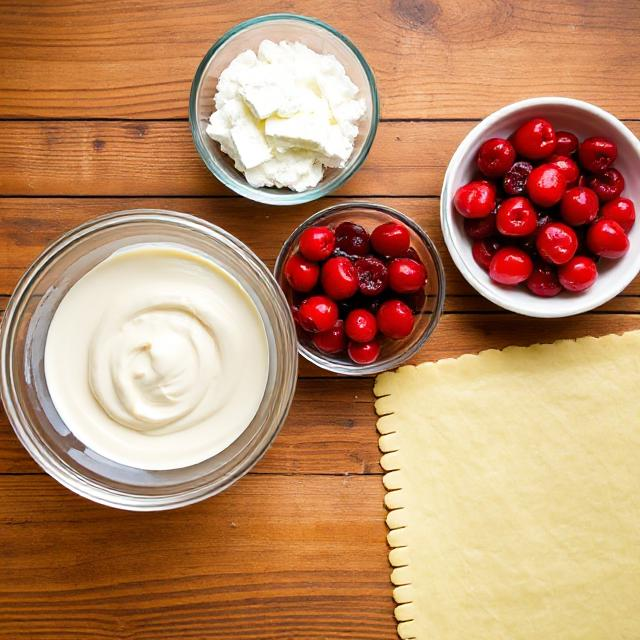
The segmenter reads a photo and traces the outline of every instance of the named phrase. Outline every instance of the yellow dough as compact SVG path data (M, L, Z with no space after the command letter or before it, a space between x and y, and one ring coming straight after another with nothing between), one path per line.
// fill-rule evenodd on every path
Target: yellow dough
M640 638L640 330L625 334L490 351L380 374L376 382L378 425L387 493L390 557L400 638L423 640L636 640Z

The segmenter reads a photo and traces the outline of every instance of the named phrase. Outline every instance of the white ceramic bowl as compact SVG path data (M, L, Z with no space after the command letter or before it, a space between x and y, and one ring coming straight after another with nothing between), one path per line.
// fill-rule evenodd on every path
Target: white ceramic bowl
M474 262L471 252L471 243L464 233L462 216L456 213L451 202L458 187L472 179L475 169L475 156L482 142L493 137L507 137L521 124L534 117L542 117L549 120L556 129L573 131L580 140L597 135L609 137L618 145L618 158L615 165L624 175L626 186L622 196L630 198L640 209L640 141L625 125L607 111L583 101L559 97L541 97L516 102L491 114L470 131L453 155L446 172L441 197L441 223L445 242L454 262L466 280L484 297L505 309L528 316L549 318L570 316L588 311L605 303L620 293L640 271L640 221L635 224L630 233L630 251L618 261L601 260L598 265L599 279L589 290L579 294L564 292L553 298L536 297L523 287L505 287L492 282L486 272Z

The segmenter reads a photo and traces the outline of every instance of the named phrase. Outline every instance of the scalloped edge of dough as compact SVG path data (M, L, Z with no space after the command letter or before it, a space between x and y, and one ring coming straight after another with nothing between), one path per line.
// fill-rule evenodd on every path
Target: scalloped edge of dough
M468 353L460 356L425 362L418 365L405 365L393 371L383 372L376 377L373 391L376 398L375 411L379 417L376 424L379 435L379 447L382 454L380 464L384 471L383 482L386 492L384 502L388 511L386 521L389 531L387 538L390 549L388 556L392 568L390 579L394 586L393 597L397 605L394 611L397 622L397 634L403 640L417 640L415 617L414 591L409 563L408 544L404 531L408 522L405 503L403 499L404 486L400 452L400 440L397 434L399 427L394 421L395 412L384 409L385 399L390 398L392 394L379 391L385 381L410 370L433 367L437 365L455 366L464 361L479 361L496 353L551 348L559 344L587 342L597 340L617 341L630 334L640 334L640 330L633 330L621 333L614 333L599 337L587 336L574 339L560 339L550 343L537 343L527 346L512 345L501 349L487 349L475 354Z

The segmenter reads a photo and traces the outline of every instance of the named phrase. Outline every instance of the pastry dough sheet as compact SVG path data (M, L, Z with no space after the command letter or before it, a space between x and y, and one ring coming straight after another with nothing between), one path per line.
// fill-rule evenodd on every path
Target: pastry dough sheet
M388 513L390 556L399 636L421 640L636 640L640 638L640 330L625 334L487 351L381 374L375 384L376 403Z

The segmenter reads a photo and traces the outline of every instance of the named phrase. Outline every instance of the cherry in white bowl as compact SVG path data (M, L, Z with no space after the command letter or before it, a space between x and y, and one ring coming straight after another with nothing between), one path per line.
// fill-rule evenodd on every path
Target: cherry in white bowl
M577 258L565 265L554 264L552 256L549 261L534 262L532 284L538 292L536 296L525 286L513 281L500 284L491 277L490 262L498 247L488 247L485 253L480 246L473 247L473 234L492 236L493 230L481 227L490 223L481 221L482 207L491 205L491 193L475 193L465 202L463 193L454 205L454 196L460 187L479 177L479 168L485 176L504 174L504 165L513 163L509 149L496 148L485 154L483 166L478 167L478 153L483 144L494 138L509 139L518 152L516 161L527 160L535 166L542 164L530 180L527 169L519 179L516 171L512 177L514 192L518 190L518 179L528 183L524 195L533 203L539 221L544 210L563 207L567 212L567 220L552 220L586 232L593 222L590 202L582 202L580 192L566 196L568 203L558 200L566 191L543 188L557 178L557 173L544 170L548 149L543 148L547 138L542 130L534 148L526 148L536 136L513 133L538 117L550 122L554 130L573 132L581 142L590 137L601 137L611 140L618 149L614 167L626 178L622 196L640 205L640 176L637 171L640 161L640 142L628 128L611 114L589 103L566 98L551 97L526 100L505 107L485 119L468 134L452 157L445 176L441 200L441 222L445 241L455 263L467 281L483 296L503 308L525 315L537 317L564 317L584 312L603 304L621 292L640 271L640 222L630 226L624 206L606 214L623 227L629 244L623 255L613 258L620 245L613 242L612 257L598 260L596 281L590 281L592 265ZM531 222L525 203L510 202L513 212L504 211L495 223L502 228L495 234L517 232L513 225L526 225ZM563 135L553 153L578 158L581 166L595 166L608 151L586 146L584 156L567 152L576 142ZM515 280L530 270L524 257L501 255L493 267L510 274L512 265ZM607 207L607 190L616 189L616 174L585 185L600 198L597 215L602 216L603 207ZM524 248L527 256L553 246L553 239L545 241L538 237L535 242L544 246ZM558 168L570 183L575 167L568 163ZM468 211L478 219L466 219L458 213L466 206L478 209ZM602 229L595 239L606 240L608 229ZM556 291L557 273L563 282L560 292ZM561 235L567 230L560 228L549 233ZM544 187L536 190L534 183Z

